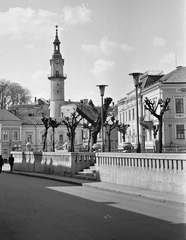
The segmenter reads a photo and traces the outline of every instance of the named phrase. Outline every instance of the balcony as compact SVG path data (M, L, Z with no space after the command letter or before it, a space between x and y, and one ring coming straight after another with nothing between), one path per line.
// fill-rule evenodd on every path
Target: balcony
M47 76L50 81L51 80L58 78L65 79L67 78L67 75L66 74L62 75L64 74L59 74L57 73L52 76L48 75Z

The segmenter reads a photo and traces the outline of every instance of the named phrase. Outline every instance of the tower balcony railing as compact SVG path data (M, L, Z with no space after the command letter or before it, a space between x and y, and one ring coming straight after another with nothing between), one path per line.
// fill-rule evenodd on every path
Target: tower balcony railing
M65 79L67 78L67 75L65 74L57 74L49 75L50 74L47 75L48 79L62 78Z

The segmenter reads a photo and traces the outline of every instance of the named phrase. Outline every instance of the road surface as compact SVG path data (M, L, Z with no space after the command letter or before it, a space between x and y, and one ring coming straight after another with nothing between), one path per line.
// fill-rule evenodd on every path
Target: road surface
M54 181L5 173L0 173L0 240L82 240L144 240L181 240L186 239L186 211L184 205L154 201L140 197L111 192L85 187L72 185Z

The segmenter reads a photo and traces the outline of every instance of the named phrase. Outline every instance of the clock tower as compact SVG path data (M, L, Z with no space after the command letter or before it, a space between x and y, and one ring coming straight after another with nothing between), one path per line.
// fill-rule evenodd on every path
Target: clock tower
M60 52L60 42L58 38L58 26L56 26L56 34L54 42L53 41L54 47L54 52L50 61L51 70L51 74L48 78L51 82L51 88L50 107L50 117L52 118L56 118L61 117L60 114L60 108L61 106L64 102L65 101L64 96L64 80L66 79L66 75L65 77L63 69L64 64L64 60Z

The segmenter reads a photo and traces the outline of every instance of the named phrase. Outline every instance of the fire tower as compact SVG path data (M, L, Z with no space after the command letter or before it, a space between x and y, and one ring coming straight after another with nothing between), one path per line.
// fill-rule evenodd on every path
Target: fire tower
M48 78L51 82L51 88L50 107L50 117L55 118L61 117L60 110L61 105L63 104L65 100L64 97L64 80L66 79L66 75L65 77L63 69L64 64L64 60L60 52L60 42L58 38L58 26L56 26L56 34L54 42L53 41L54 47L54 52L52 56L52 59L50 59L51 73L51 74Z

